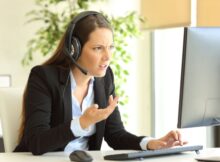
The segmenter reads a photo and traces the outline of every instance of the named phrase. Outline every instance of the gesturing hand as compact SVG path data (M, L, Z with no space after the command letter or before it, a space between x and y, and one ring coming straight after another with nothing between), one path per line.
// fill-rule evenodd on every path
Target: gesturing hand
M166 148L174 146L183 145L187 143L187 142L183 141L185 142L182 141L180 132L177 130L172 130L174 131L170 131L168 134L161 138L149 141L147 147L147 148L152 150Z
M114 100L112 94L109 98L109 103L108 107L107 107L103 109L98 109L98 105L96 104L93 105L86 109L86 110L82 116L80 118L80 122L81 126L83 129L87 128L91 125L101 121L108 118L108 117L114 110L116 106L118 101L118 97L115 97Z

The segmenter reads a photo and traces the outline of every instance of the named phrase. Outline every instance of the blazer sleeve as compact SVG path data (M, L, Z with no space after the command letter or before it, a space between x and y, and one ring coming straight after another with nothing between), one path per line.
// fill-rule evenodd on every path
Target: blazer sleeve
M144 136L141 136L139 137L133 134L126 131L123 125L118 107L116 107L116 108L111 115L107 118L106 123L105 129L105 133L104 137L109 146L113 148L114 149L121 149L119 150L126 149L130 149L141 150L140 143ZM107 76L106 74L105 83L106 87L106 91L108 94L107 96L111 95L115 96L115 90L113 73L112 72L110 68Z
M50 73L45 74L45 70L39 66L34 68L33 68L30 74L27 86L27 95L25 101L25 106L26 112L25 116L26 122L24 136L25 142L28 149L31 152L35 155L39 155L50 151L54 151L64 147L69 141L75 138L72 133L70 129L70 121L65 123L56 124L52 126L52 122L51 119L55 110L52 108L57 104L52 102L53 98L53 94L52 89L54 88L52 83L48 82L48 77L50 77ZM56 119L59 120L61 119Z

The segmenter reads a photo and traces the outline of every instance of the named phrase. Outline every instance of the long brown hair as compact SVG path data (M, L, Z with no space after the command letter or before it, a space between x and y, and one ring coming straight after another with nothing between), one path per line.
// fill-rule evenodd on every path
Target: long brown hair
M112 29L109 23L105 17L103 15L99 14L93 14L95 15L90 15L77 22L77 23L74 28L73 35L73 36L77 37L80 42L81 46L82 49L84 45L84 44L88 41L90 33L94 31L97 28L106 28L112 31ZM64 68L68 68L73 65L70 59L64 54L66 46L66 40L68 33L69 35L68 30L66 30L57 47L57 48L52 56L46 61L41 65L52 65L59 66ZM24 132L26 122L25 115L26 111L25 102L27 94L27 84L26 86L23 95L22 107L21 120L21 124L19 129L19 133L18 142L22 139ZM70 28L72 24L72 22L70 22L68 28Z

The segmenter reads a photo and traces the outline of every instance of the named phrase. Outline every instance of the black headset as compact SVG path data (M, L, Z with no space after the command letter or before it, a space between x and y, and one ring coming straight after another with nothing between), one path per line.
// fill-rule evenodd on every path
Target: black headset
M69 26L68 31L67 29L66 43L65 41L68 51L70 52L68 52L75 61L79 58L81 51L81 47L82 47L80 42L78 38L77 37L73 35L74 30L77 23L84 18L90 15L96 15L101 14L95 11L84 11L79 14L74 18Z
M88 72L88 71L80 66L81 65L78 65L76 61L77 61L80 56L81 52L81 48L82 46L79 40L76 36L73 35L74 29L77 23L84 18L90 15L102 15L101 13L94 11L86 11L79 13L72 21L69 26L67 30L67 33L65 41L65 49L64 53L70 58L72 63L76 65L86 76Z

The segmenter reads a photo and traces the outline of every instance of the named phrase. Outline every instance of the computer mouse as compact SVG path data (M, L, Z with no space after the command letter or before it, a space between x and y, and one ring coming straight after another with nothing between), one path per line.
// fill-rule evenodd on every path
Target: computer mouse
M85 151L81 150L76 150L72 152L69 156L69 157L71 161L80 162L90 162L94 159Z

